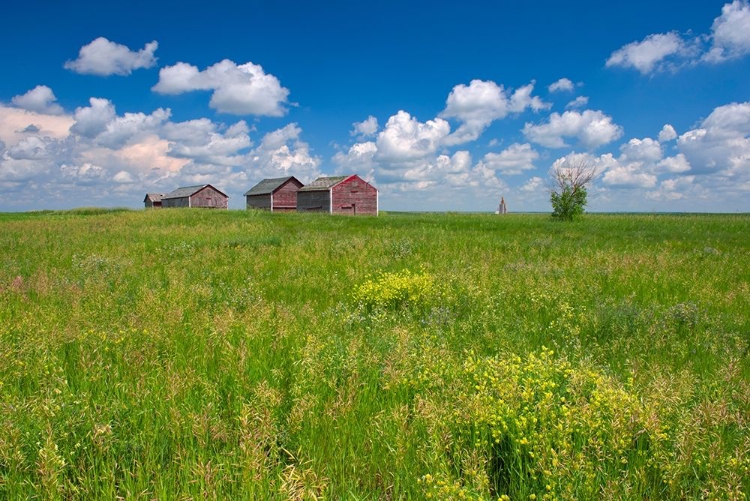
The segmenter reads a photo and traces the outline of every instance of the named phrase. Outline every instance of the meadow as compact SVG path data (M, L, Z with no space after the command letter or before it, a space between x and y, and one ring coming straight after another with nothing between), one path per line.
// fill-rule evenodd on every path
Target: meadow
M750 215L588 215L571 224L552 221L548 215L394 214L357 218L237 211L165 210L90 210L0 215L0 499L747 499L750 481Z

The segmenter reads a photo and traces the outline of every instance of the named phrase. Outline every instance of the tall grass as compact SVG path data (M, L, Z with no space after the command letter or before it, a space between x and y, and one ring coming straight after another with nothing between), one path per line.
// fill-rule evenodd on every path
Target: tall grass
M93 498L368 499L626 499L745 498L750 488L750 238L750 216L589 215L573 225L556 223L541 215L382 214L378 219L178 209L158 211L79 211L0 215L0 499L89 499Z

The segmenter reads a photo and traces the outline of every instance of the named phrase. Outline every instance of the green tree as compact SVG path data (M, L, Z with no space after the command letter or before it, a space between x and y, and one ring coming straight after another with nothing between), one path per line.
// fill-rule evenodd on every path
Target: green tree
M582 214L587 204L587 186L597 177L597 171L594 165L585 160L567 160L561 164L554 166L551 173L550 201L553 209L552 217L564 221L571 221Z

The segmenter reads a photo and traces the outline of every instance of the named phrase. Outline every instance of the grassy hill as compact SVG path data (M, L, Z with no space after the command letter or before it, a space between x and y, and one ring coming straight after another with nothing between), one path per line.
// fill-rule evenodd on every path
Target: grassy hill
M377 218L198 210L110 211L92 210L0 215L0 499L185 498L264 499L678 499L706 497L744 499L750 489L750 215L590 215L575 224L559 224L542 215L383 214Z

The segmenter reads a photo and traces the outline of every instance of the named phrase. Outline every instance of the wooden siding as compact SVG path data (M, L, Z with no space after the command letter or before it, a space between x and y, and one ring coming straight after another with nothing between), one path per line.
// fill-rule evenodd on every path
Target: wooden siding
M352 176L344 181L336 185L332 189L333 195L332 214L358 215L378 215L378 196L377 189L357 176Z
M273 193L273 211L296 210L297 204L297 198L298 190L302 187L302 183L293 178L292 178Z
M330 212L330 191L326 188L325 190L315 191L299 191L297 194L297 211L316 212Z
M152 201L148 198L145 202L145 208L161 208L162 206L162 202L160 201Z
M188 197L182 197L180 198L170 198L162 200L162 208L185 208L189 207L189 202Z
M247 209L260 209L271 210L271 194L262 194L260 195L246 195L246 205Z
M191 196L190 206L192 207L228 209L228 197L218 191L209 185L199 191Z
M270 210L273 200L273 211L278 211L282 212L295 211L297 208L297 192L304 185L296 179L292 177L278 188L271 194L246 195L246 207L249 209L254 208L259 209Z
M185 208L189 207L198 208L211 208L228 209L228 197L211 186L208 185L189 196L174 198L166 198L162 200L162 207L167 208Z

